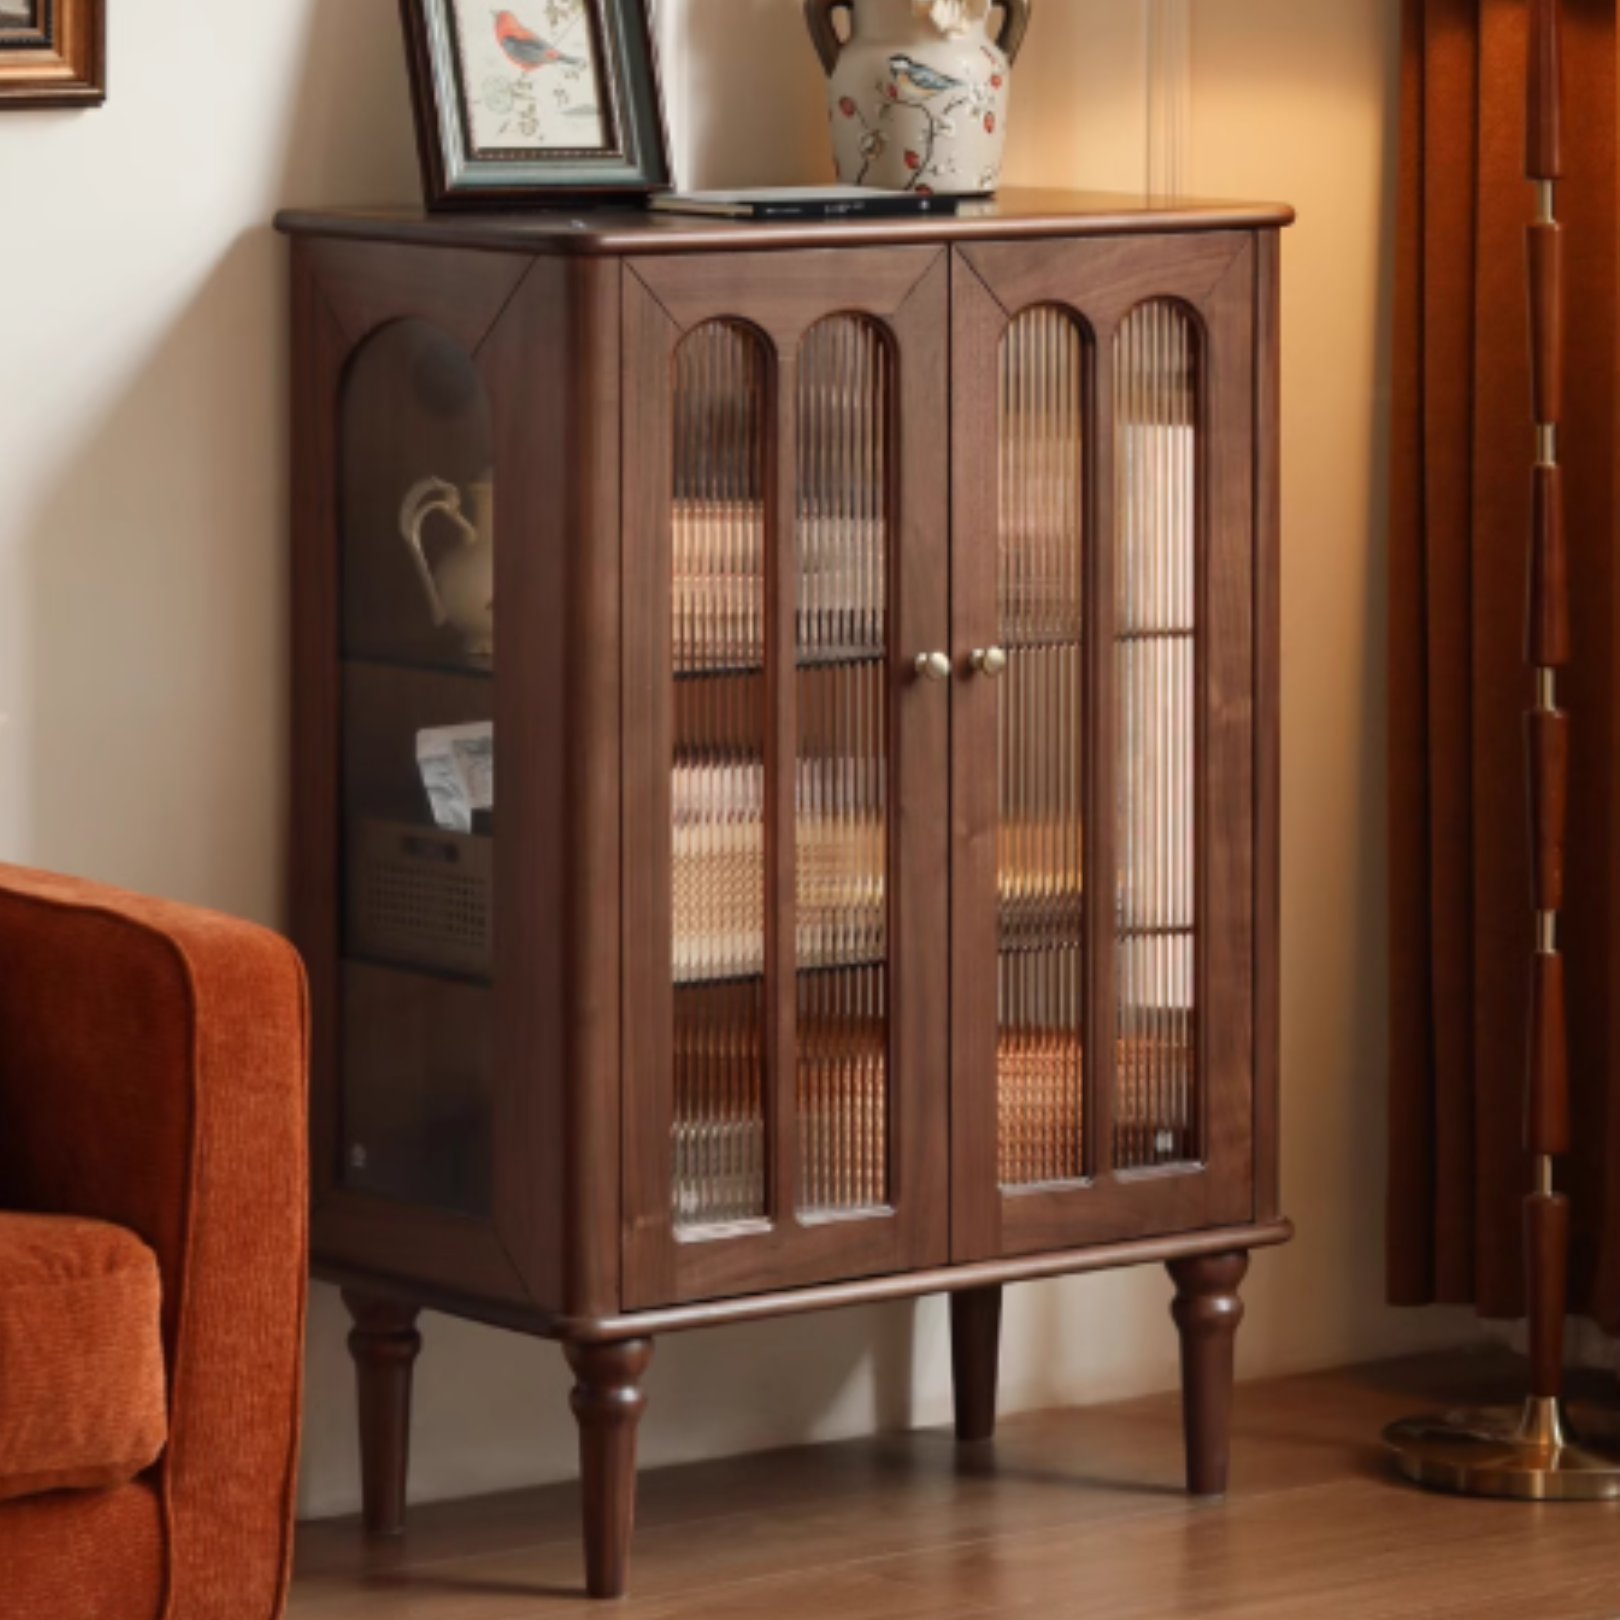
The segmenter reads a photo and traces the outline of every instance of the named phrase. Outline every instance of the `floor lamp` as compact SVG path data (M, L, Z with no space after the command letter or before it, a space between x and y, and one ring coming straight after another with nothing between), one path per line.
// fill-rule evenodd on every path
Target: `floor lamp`
M1422 1485L1472 1495L1544 1500L1620 1499L1620 1424L1605 1413L1565 1412L1561 1398L1570 1234L1569 1203L1554 1187L1555 1163L1571 1146L1563 957L1558 953L1557 924L1563 900L1570 747L1570 719L1557 703L1557 672L1570 661L1569 590L1562 479L1558 456L1565 356L1563 239L1556 217L1556 185L1562 174L1562 0L1530 0L1526 171L1536 196L1536 216L1528 231L1529 298L1536 447L1526 656L1535 676L1536 702L1526 725L1536 942L1532 968L1525 1144L1534 1166L1535 1186L1526 1203L1525 1226L1531 1389L1525 1407L1406 1419L1385 1431L1402 1471Z

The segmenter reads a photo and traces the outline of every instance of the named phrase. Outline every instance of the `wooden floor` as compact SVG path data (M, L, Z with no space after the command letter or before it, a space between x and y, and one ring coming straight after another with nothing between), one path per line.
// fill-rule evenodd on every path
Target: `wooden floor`
M1290 1620L1614 1620L1620 1616L1620 1508L1476 1503L1426 1495L1394 1480L1377 1445L1382 1423L1412 1411L1513 1390L1517 1363L1495 1354L1409 1362L1248 1386L1240 1390L1233 1497L1225 1504L1192 1504L1179 1493L1178 1403L1169 1397L1009 1419L994 1446L961 1451L944 1431L929 1431L654 1473L644 1477L632 1600L612 1610L583 1600L573 1490L563 1487L417 1510L404 1542L367 1546L351 1521L306 1526L301 1533L292 1620L566 1620L607 1612L649 1620L974 1620L996 1615L1024 1620L1163 1620L1179 1616Z

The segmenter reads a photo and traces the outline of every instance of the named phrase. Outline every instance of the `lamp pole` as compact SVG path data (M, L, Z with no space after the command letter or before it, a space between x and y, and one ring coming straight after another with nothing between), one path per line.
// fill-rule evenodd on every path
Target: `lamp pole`
M1566 341L1563 229L1557 218L1557 185L1563 175L1562 0L1528 0L1529 54L1527 94L1526 176L1534 189L1535 209L1527 240L1533 412L1535 433L1526 651L1536 699L1525 719L1535 941L1531 970L1524 1136L1534 1183L1524 1206L1531 1393L1522 1408L1411 1419L1393 1425L1385 1435L1404 1473L1423 1485L1469 1494L1540 1500L1602 1500L1620 1497L1620 1431L1606 1415L1580 1413L1567 1420L1562 1402L1570 1233L1569 1200L1555 1189L1556 1164L1572 1147L1564 967L1557 934L1565 890L1564 859L1569 797L1570 718L1558 705L1558 674L1571 661L1569 575L1559 431L1563 420Z

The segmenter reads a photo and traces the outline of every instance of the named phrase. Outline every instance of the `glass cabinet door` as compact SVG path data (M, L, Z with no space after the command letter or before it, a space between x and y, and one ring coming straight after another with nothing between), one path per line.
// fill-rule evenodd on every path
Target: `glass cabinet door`
M953 1258L964 1261L1245 1220L1253 1206L1248 1114L1253 1087L1246 985L1252 983L1253 922L1246 886L1252 851L1252 351L1253 248L1236 236L1216 244L1065 244L964 250L957 282L953 584L957 643L970 659L954 715Z
M706 300L704 261L637 266L628 311L626 396L636 398L627 453L635 593L627 608L627 687L646 707L627 722L628 845L629 1061L627 1284L634 1306L753 1291L943 1260L947 1246L942 1192L927 1195L924 1165L944 1162L946 1030L896 1008L941 1002L946 957L943 885L926 886L929 857L942 872L948 687L917 675L916 656L946 645L945 486L912 451L944 410L944 256L932 251L828 257L823 278L808 274L785 309ZM906 837L932 787L932 831ZM869 284L850 274L850 257L868 260Z
M347 374L340 419L340 592L342 849L340 1179L346 1189L432 1210L489 1218L493 1202L494 944L494 496L490 407L474 361L454 339L426 321L406 320L383 327L358 351Z

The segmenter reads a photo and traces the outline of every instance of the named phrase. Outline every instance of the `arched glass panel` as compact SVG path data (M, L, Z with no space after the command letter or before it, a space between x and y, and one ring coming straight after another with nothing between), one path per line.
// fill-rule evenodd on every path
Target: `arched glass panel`
M1135 309L1118 333L1114 357L1117 531L1116 576L1117 763L1118 773L1116 987L1119 1048L1113 1162L1122 1169L1195 1161L1199 1153L1199 1107L1196 1051L1197 641L1197 533L1200 400L1200 333L1190 313L1178 303L1157 300Z
M675 1021L674 1042L675 1211L677 1226L697 1229L765 1216L765 920L766 916L765 709L768 357L760 335L737 323L715 322L696 329L682 342L674 364L674 683L673 836Z
M493 718L495 497L490 409L476 365L454 338L422 320L384 327L357 355L347 375L341 410L341 553L343 861L342 1072L343 1183L373 1195L482 1217L493 1208L494 760Z
M811 1218L879 1207L888 1202L889 1046L888 986L889 754L888 690L892 359L884 334L858 316L837 316L821 322L805 337L798 359L797 434L796 771L797 1038L799 1135L798 1211Z
M999 1177L1004 1188L1077 1181L1085 1176L1083 1035L1085 954L1083 889L1085 749L1084 609L1086 413L1091 352L1088 334L1073 314L1041 306L1014 319L1003 339L1000 361L998 639L1008 664L998 683L999 871L998 1037Z

